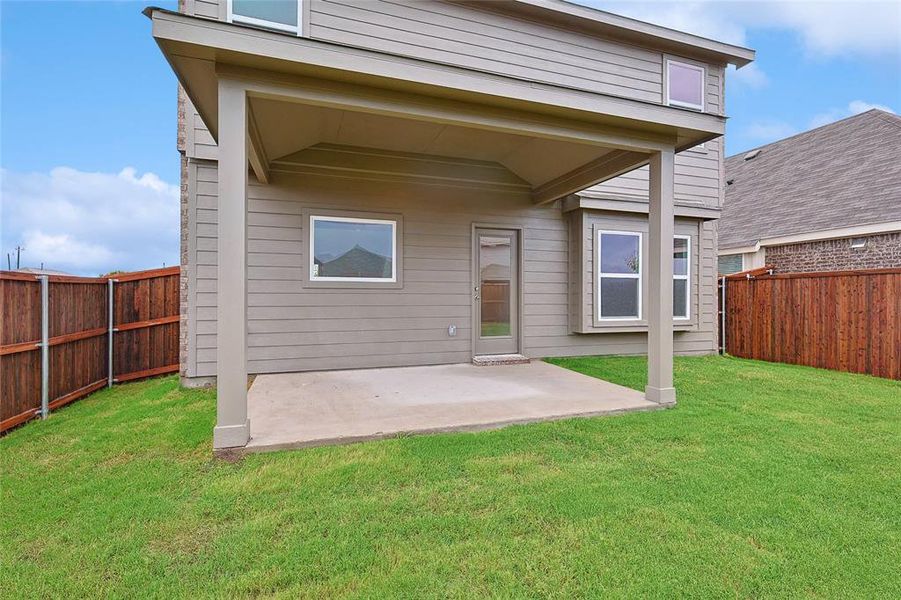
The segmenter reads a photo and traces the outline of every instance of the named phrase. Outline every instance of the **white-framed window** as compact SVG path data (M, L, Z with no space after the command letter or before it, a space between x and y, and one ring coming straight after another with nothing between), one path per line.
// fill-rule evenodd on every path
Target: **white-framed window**
M309 282L353 282L392 283L397 282L397 220L311 215L309 221Z
M867 237L856 237L850 239L850 247L853 249L861 249L866 247L867 243Z
M691 241L690 236L682 235L674 235L673 262L673 317L678 320L685 320L690 318L690 302L691 296L690 287Z
M241 23L293 33L297 35L301 33L303 0L227 0L227 22Z
M641 304L642 288L642 234L638 232L599 230L596 242L598 246L598 275L597 294L598 320L607 321L637 320L641 318L642 308Z
M666 79L665 97L668 105L704 111L705 107L704 94L706 83L706 69L702 66L670 59L665 60Z

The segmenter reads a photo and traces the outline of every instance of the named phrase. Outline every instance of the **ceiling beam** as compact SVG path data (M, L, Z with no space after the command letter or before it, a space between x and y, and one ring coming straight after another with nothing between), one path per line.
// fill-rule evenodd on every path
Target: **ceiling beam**
M606 154L567 173L551 180L533 189L532 199L535 204L546 204L638 168L648 163L650 155L645 153L622 150L612 150Z
M247 135L248 141L248 159L252 169L257 179L260 183L269 184L269 161L264 148L254 116L253 109L248 111Z

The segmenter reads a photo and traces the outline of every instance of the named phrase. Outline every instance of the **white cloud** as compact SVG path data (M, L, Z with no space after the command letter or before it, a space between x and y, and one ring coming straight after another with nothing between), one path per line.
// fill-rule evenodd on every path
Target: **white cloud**
M849 53L870 56L898 56L901 51L899 47L899 25L901 21L901 3L891 0L788 0L777 2L714 0L698 0L694 2L675 0L641 1L630 2L595 0L576 0L583 4L594 7L733 44L747 45L749 29L788 30L797 33L806 52L812 57L830 57Z
M797 129L788 123L776 120L765 120L753 122L749 125L744 132L747 138L765 144L785 138L798 133Z
M769 79L765 73L758 67L756 63L751 63L741 69L737 70L730 65L727 70L727 78L730 83L753 89L760 89L766 87L769 83Z
M92 173L59 166L48 173L24 173L2 170L2 247L4 254L18 245L23 245L22 266L38 266L80 274L96 275L115 270L133 270L178 264L179 248L179 187L165 182L153 173L139 174L130 166L117 173Z
M853 100L845 107L832 109L816 115L811 119L810 128L816 128L836 121L851 116L865 112L872 109L877 109L892 113L896 112L891 108L884 105L871 103L860 100Z

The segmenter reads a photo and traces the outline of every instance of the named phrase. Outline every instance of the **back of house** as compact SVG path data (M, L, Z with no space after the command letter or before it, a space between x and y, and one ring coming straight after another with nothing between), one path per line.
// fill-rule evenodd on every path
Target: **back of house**
M465 1L290 0L262 3L233 0L183 0L179 13L148 8L155 38L180 80L178 146L182 156L182 376L186 383L207 383L218 377L221 408L234 393L234 440L244 435L242 374L459 363L485 357L529 358L586 354L649 354L649 396L673 402L671 354L715 351L716 221L723 201L724 68L753 61L753 51L557 0Z
M878 109L873 110L727 158L725 165L727 182L723 215L719 222L719 271L723 274L769 266L782 273L901 267L901 117Z
M577 149L558 145L497 138L481 149L461 132L430 125L403 132L393 120L363 119L322 108L303 114L296 105L254 114L259 136L269 138L269 185L250 184L247 220L248 361L250 373L463 362L484 351L543 356L647 352L648 285L644 285L648 247L648 168L644 166L546 205L536 205L528 196L529 179L554 179ZM625 32L584 18L589 9L562 3L511 3L303 1L276 9L237 0L185 0L182 13L219 22L283 32L286 43L297 37L471 70L489 77L511 78L606 97L688 113L723 116L725 55ZM182 153L183 377L206 378L216 374L217 143L183 88L179 94L179 149ZM675 156L674 327L676 352L702 353L715 351L715 228L722 202L722 137L708 139L684 149ZM328 265L362 260L368 242L371 281L326 281ZM481 332L503 332L505 340L478 340ZM385 260L394 262L394 279L385 283ZM496 267L519 272L520 277L491 274ZM481 284L483 303L473 308L473 293ZM290 139L283 128L296 128L301 139ZM624 254L634 259L628 268L617 262ZM472 267L481 251L483 266ZM343 227L325 217L345 219Z

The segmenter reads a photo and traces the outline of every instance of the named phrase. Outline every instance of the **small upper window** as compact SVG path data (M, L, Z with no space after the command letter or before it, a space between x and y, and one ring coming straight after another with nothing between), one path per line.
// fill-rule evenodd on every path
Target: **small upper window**
M641 234L636 232L625 232L603 231L598 234L599 249L598 256L598 300L599 320L632 320L641 318Z
M694 109L704 111L704 84L706 77L706 71L703 67L692 64L666 60L666 79L667 83L666 98L668 105Z
M854 238L851 238L850 243L850 247L854 249L858 249L865 248L867 244L867 238L863 237L858 237Z
M229 0L229 21L242 23L296 33L300 33L300 26L301 4L303 0Z
M397 221L388 220L336 217L310 216L310 281L353 282L397 282L396 253Z

